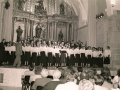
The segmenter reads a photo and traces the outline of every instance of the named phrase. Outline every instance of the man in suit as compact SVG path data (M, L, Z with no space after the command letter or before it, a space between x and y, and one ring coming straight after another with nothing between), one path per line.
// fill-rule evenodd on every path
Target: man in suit
M22 50L22 45L21 41L18 41L16 44L16 51L15 55L16 53L16 58L14 62L13 66L16 66L16 64L18 68L21 64L21 60Z

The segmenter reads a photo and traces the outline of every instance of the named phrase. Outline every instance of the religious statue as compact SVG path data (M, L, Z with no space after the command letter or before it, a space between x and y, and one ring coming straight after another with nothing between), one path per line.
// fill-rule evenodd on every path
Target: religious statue
M27 0L19 0L18 3L18 8L19 10L23 10L24 9L24 5L26 1Z
M39 22L35 29L36 33L36 38L40 38L41 36L42 30L42 26Z
M17 42L19 42L21 40L23 31L19 25L17 31L16 29L17 35Z
M59 33L58 41L63 41L63 37L62 28Z
M63 15L64 15L64 5L62 3L60 6L60 14Z

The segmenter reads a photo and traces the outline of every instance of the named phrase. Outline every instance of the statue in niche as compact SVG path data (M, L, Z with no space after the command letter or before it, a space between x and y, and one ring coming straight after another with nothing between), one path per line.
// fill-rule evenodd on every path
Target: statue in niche
M19 10L23 10L24 9L24 5L26 1L27 0L18 0L18 8Z
M40 38L41 36L42 30L42 26L39 22L35 29L36 33L36 38Z
M61 29L58 36L58 41L63 41L63 36L64 38L62 31L62 29Z
M62 3L60 6L60 14L63 15L64 15L64 5Z
M17 42L21 40L23 31L19 25L17 31L16 29L17 35Z
M43 0L40 0L38 1L39 5L37 6L35 6L35 13L39 15L43 14L47 11L44 9Z

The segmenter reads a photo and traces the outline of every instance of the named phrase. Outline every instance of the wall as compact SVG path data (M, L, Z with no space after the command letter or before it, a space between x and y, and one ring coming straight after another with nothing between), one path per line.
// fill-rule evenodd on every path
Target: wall
M77 32L78 32L77 35L78 33L77 37L77 41L80 40L83 42L84 45L87 41L88 43L88 38L87 40L88 34L88 26L86 26L82 28L79 28Z
M119 42L120 34L120 16L118 15L119 16L115 15L117 16L112 16L107 18L103 18L97 21L97 29L96 27L97 33L97 39L96 37L97 45L96 43L97 47L101 46L105 49L107 45L110 46L112 54L111 59L111 65L110 63L109 67L114 68L120 68L120 40Z

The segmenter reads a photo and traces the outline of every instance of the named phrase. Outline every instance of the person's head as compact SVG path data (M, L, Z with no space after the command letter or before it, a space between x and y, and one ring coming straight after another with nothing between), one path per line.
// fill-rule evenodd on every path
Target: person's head
M111 48L108 46L105 48L109 50Z
M97 70L93 68L91 69L94 73L95 76L97 74Z
M35 69L35 71L34 71L36 75L39 75L41 73L42 67L40 66L36 66Z
M77 83L77 79L75 79L75 75L71 73L68 73L66 76L66 81L69 82L73 82Z
M77 67L78 72L83 72L83 68L81 67Z
M30 71L33 71L34 69L34 67L30 65L29 68Z
M47 77L48 75L49 74L47 69L43 68L41 72L41 77Z
M2 42L5 43L7 41L4 39L2 39Z
M108 78L112 76L111 75L110 70L106 67L105 67L101 69L101 74L106 82L107 81L110 79Z
M88 70L90 71L87 71L88 78L90 79L94 79L94 77L96 74L95 75L93 70Z
M88 80L88 77L87 72L83 71L80 75L80 79L83 80L84 79Z
M118 77L120 77L120 69L118 69L117 72Z
M59 71L61 71L61 75L60 79L64 79L65 77L65 70L62 68L58 68Z
M99 74L98 74L94 76L95 84L101 86L104 82L104 78Z
M53 75L53 79L59 79L61 76L61 71L59 70L54 70Z
M82 80L79 82L79 90L93 90L93 84L88 80L84 80L86 79Z
M17 27L20 28L20 26Z

